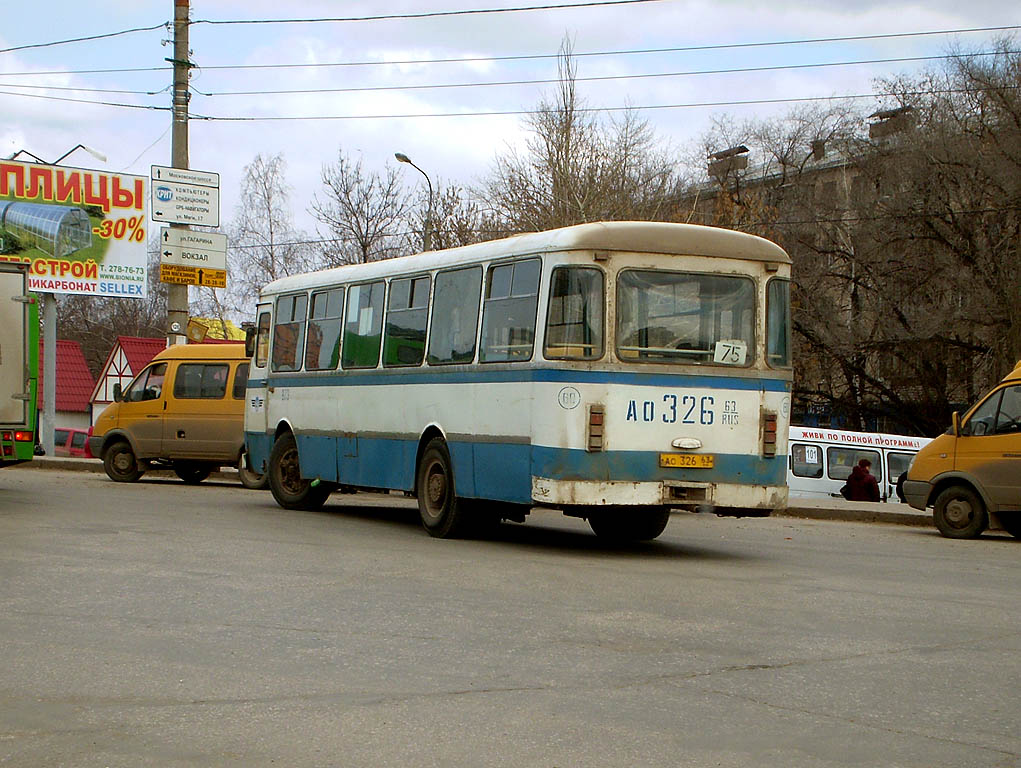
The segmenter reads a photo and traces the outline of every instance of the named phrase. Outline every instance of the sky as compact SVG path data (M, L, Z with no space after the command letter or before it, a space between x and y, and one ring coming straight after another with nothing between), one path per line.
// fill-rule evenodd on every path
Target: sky
M497 155L523 146L528 134L524 114L479 114L524 112L554 94L557 75L556 54L567 39L577 55L577 92L590 108L636 108L666 147L691 149L717 114L745 120L786 113L795 103L768 104L767 100L871 94L875 77L914 73L939 62L902 59L945 55L954 44L971 51L989 50L992 38L1009 32L916 33L1021 25L1017 0L837 1L663 0L510 11L535 6L576 6L584 0L275 0L191 0L190 46L193 68L189 131L190 168L220 173L222 224L235 215L244 168L257 155L284 155L295 225L312 234L317 226L309 210L315 195L322 194L321 170L342 152L371 171L382 171L402 151L430 176L432 183L470 185L488 174ZM151 165L171 165L169 31L163 28L68 44L29 46L162 24L173 18L173 0L68 2L51 0L44 3L6 3L0 22L0 158L24 150L50 162L81 142L106 157L105 162L79 149L64 164L149 176ZM215 24L207 22L340 18L357 20L295 23ZM775 45L761 44L878 35L898 37ZM425 182L413 169L401 165L409 190ZM781 67L763 72L708 73L713 70ZM690 105L756 100L748 105L694 106ZM806 67L878 59L902 61ZM429 12L449 12L443 16L407 18ZM448 14L455 11L498 10L505 12ZM79 72L96 69L145 71Z

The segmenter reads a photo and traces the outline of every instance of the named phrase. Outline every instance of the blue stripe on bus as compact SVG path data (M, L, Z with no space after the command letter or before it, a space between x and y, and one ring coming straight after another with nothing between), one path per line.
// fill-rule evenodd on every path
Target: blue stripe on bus
M716 454L714 469L663 468L659 466L659 453L651 451L590 452L520 444L457 441L448 444L454 471L457 493L462 496L526 504L531 502L531 476L537 476L563 480L653 482L672 480L745 485L776 486L785 483L786 457L764 458L757 455ZM415 460L418 446L417 441L379 438L352 438L297 434L302 476L358 486L407 490L414 489ZM272 436L248 432L246 437L254 467L264 466L272 446Z
M335 386L377 386L381 385L546 382L606 384L625 384L643 386L675 387L686 385L724 389L781 392L790 392L791 381L769 375L748 377L738 376L702 375L691 373L670 374L615 371L563 369L524 368L516 370L453 370L445 371L427 370L394 370L386 372L331 372L324 374L292 374L276 375L268 379L249 379L248 388L257 388L269 385L296 387Z

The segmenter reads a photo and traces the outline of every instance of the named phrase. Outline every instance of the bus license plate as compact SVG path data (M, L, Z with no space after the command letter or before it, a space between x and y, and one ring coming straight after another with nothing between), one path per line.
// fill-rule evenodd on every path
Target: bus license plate
M687 468L710 469L714 467L714 455L660 453L660 466L674 468Z

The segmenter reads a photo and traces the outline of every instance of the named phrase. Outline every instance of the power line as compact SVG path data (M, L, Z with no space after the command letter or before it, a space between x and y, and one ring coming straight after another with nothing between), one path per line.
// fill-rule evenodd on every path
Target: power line
M600 107L582 107L574 110L578 113L623 112L761 105L812 102L833 102L892 97L914 97L987 92L997 90L1018 90L1021 86L998 86L994 88L941 89L809 97L795 97L704 102ZM353 115L308 115L256 116L220 116L191 113L188 119L212 122L259 122L394 119L509 116L519 116L540 114L549 110L537 109L472 112L463 111L459 112ZM170 107L152 106L20 93L0 90L0 95L126 108L171 111Z
M752 47L797 45L809 43L825 43L940 35L995 32L1021 29L1019 25L938 30L908 33L894 33L874 35L759 42L713 45L604 51L572 52L573 58L625 56L747 48ZM205 71L309 68L313 69L341 67L392 66L458 63L473 63L557 59L559 54L527 54L500 56L397 60L277 64L217 65L201 66ZM118 68L71 70L51 70L1 73L5 76L42 76L51 75L162 72L172 71L172 67L140 67L136 68Z
M148 27L141 27L121 30L113 32L95 35L35 44L29 44L8 48L0 49L0 54L24 50L56 46L81 42L91 41L110 38L134 33L151 31L163 28L169 28L169 22L162 22L160 24Z
M1021 51L992 51L973 53L848 61L799 64L658 73L643 73L572 78L574 82L596 82L744 73L753 73L775 71L928 61L966 58L1021 53ZM561 78L527 80L438 84L306 89L295 89L205 92L193 87L192 91L207 97L267 95L373 92L490 87L555 84L561 82ZM0 87L34 87L4 84ZM122 91L126 93L142 93L137 91ZM72 90L89 90L85 89L67 89Z
M923 31L919 32L821 38L710 45L606 51L572 52L572 58L625 56L735 49L757 47L862 41L866 40L895 39L912 37L1009 31L1021 29L1021 25ZM556 59L562 55L558 54L521 54L502 56L460 57L436 59L378 60L343 62L265 64L211 65L200 67L206 71L239 70L294 69L301 68L310 69L346 67L425 65L430 64L454 64ZM173 67L137 67L133 68L82 69L76 70L50 70L19 72L4 72L3 76L31 76L154 72L171 72Z
M108 89L64 86L42 85L29 85L14 83L0 83L0 88L12 88L42 90L63 91L70 91L92 93L108 93L134 95L142 95L153 96L162 93L171 89L173 85L168 85L158 90L154 91L131 90L125 89Z
M592 7L640 4L652 2L660 2L664 0L591 0L587 2L553 5L541 5L504 8L469 9L450 11L438 11L417 13L377 15L373 16L292 19L205 20L192 20L191 25L205 24L214 25L297 24L358 22L373 21L402 20L494 14L548 10L560 10Z

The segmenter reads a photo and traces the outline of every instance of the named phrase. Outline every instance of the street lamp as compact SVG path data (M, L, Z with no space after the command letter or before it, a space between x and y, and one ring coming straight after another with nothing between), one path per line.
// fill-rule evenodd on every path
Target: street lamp
M425 178L427 182L429 194L427 211L424 225L423 242L423 251L431 251L432 229L433 205L433 190L430 178L423 170L413 163L407 155L397 152L394 157L400 162L408 164L420 172Z

